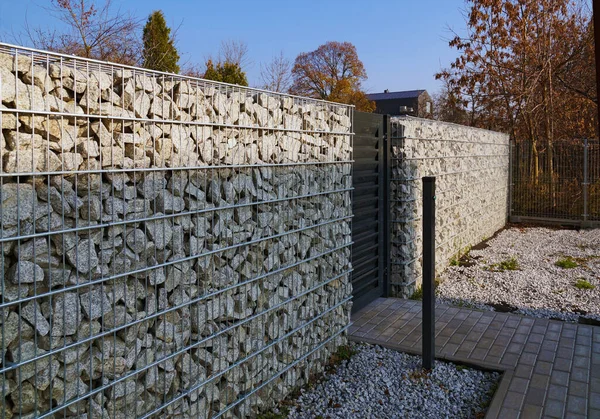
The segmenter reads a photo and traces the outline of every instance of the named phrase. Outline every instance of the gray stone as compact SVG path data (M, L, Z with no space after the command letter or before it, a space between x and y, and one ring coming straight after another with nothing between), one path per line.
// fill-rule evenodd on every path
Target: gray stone
M129 248L137 254L144 252L146 250L148 243L146 235L141 229L135 229L128 233L126 239L127 244Z
M183 211L185 207L185 202L183 198L172 195L169 191L163 190L156 198L156 206L158 211L165 213L174 213Z
M21 308L21 317L32 325L37 332L41 336L46 336L50 330L50 326L48 322L42 313L39 305L36 300L32 300Z
M52 325L51 336L68 336L76 334L81 321L80 306L80 300L77 293L64 292L66 293L56 294L53 299L52 318Z
M3 228L12 226L16 226L20 222L31 220L34 210L37 201L36 193L32 185L25 183L4 183L0 189L0 200L2 204L1 218Z
M94 320L100 317L105 313L109 312L112 308L112 305L105 292L100 289L93 289L95 290L80 294L80 302L84 313L89 320Z
M95 246L92 240L87 239L81 241L73 248L67 251L67 259L71 265L77 269L77 271L83 274L87 274L98 265L99 260L95 248Z
M44 280L44 271L40 266L29 261L20 261L15 264L9 268L6 275L8 280L14 284L27 283L39 282Z
M146 229L151 239L154 241L156 249L161 250L168 246L171 241L173 233L172 224L169 220L163 218L154 221L150 221L146 222ZM165 214L159 213L155 213L155 216L161 217Z

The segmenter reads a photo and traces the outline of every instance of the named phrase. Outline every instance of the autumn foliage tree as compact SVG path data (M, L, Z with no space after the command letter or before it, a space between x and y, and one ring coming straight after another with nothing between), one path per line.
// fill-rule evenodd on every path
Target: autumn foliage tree
M47 30L41 27L26 27L26 35L36 48L48 50L90 58L131 65L139 64L140 42L138 34L140 21L129 13L113 7L111 0L106 0L102 4L98 4L92 0L52 0L51 4L47 9L48 15L55 18L63 23L60 30Z
M155 70L173 73L179 73L179 55L175 46L175 41L171 33L171 29L167 26L163 12L158 9L150 15L143 30L143 49L142 54L144 67Z
M368 78L363 64L358 57L355 46L348 42L328 42L314 51L298 55L292 69L292 76L293 80L290 92L294 94L343 103L355 105L357 110L371 112L375 109L375 104L367 98L365 93L362 89L362 82Z
M465 37L455 37L449 44L460 52L460 56L436 77L445 81L451 94L460 99L468 114L467 121L472 125L507 132L515 139L527 139L535 143L541 140L550 142L578 137L594 137L597 124L596 113L594 47L590 12L585 2L574 2L570 0L468 0L467 33Z

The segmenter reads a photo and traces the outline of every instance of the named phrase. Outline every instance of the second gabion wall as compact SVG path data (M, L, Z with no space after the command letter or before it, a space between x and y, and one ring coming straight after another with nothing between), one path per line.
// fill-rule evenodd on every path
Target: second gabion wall
M351 183L351 107L15 47L0 44L0 165L0 275L0 417L95 417L116 418L155 417L251 417L274 404L325 366L332 350L344 342L350 307Z
M422 256L422 176L436 176L436 268L438 272L444 269L453 257L457 257L468 248L491 236L505 225L507 217L509 182L509 137L505 134L436 121L406 117L392 118L391 152L392 156L391 195L391 261L390 296L410 297L421 281Z

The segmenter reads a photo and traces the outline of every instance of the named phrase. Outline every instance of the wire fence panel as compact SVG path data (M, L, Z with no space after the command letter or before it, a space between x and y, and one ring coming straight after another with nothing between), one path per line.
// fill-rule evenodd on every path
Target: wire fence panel
M545 141L519 141L512 144L512 185L511 220L516 221L544 221L562 223L584 224L600 220L600 178L598 173L600 165L598 141L586 140L549 142Z
M589 171L588 182L588 209L587 213L589 222L600 222L600 143L597 141L588 141L588 163L587 167Z
M1 417L248 417L267 408L322 369L331 352L344 341L349 318L350 293L352 107L7 45L0 44L1 139L0 144L0 264L2 271L0 306L0 343Z

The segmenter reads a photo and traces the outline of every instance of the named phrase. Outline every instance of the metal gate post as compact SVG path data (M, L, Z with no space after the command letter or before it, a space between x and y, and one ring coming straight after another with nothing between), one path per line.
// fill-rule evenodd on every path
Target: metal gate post
M384 247L383 251L384 265L384 275L383 280L384 284L384 297L390 297L391 254L391 187L390 183L391 179L391 119L390 115L385 115L383 121L384 127L383 150L383 181L384 183L383 188L384 202L383 200L384 215L382 232L384 239Z
M589 145L588 140L586 137L584 140L584 151L583 155L584 160L583 165L583 206L584 204L583 221L582 226L586 228L587 224L589 215L589 195L589 165L588 160Z
M422 289L423 293L422 308L422 360L424 369L430 370L434 367L435 349L435 286L434 282L435 274L435 177L423 177L423 216L422 220L423 240L423 268Z

